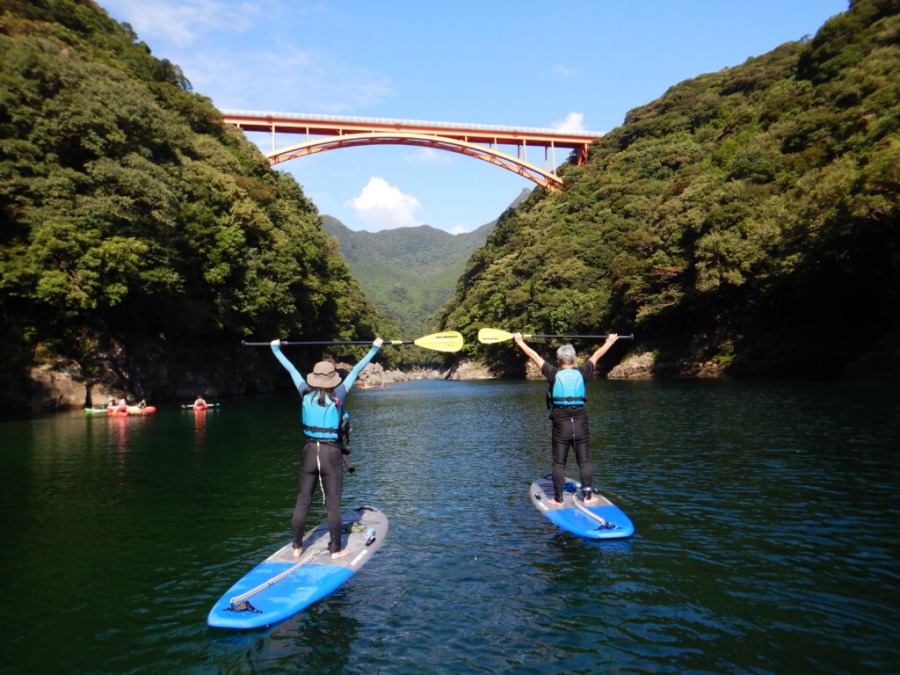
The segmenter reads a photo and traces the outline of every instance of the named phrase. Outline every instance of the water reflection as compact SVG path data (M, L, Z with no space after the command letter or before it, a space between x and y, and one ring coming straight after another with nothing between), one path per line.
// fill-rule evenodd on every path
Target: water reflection
M0 516L5 524L0 589L15 615L0 657L12 672L48 672L64 662L70 672L270 672L303 668L325 672L419 672L425 664L438 672L540 672L570 670L681 672L891 672L900 658L894 635L900 623L896 525L900 520L900 425L898 385L695 382L630 383L591 382L592 453L599 485L634 521L637 535L628 541L585 542L560 532L531 506L527 492L531 479L550 470L549 431L541 383L422 382L353 393L355 474L345 477L344 508L371 503L389 514L392 533L375 558L336 593L280 626L249 634L211 633L204 620L217 596L288 537L301 439L295 397L284 395L237 402L213 416L163 410L144 419L67 416L1 425ZM317 503L310 518L323 522L325 509Z
M342 672L350 663L352 648L357 638L360 622L354 615L355 610L345 591L339 590L325 602L318 603L300 614L277 625L250 631L227 631L223 629L207 629L215 661L223 672L291 672L299 670L320 673Z
M202 448L204 441L206 425L206 421L207 409L193 409L188 412L193 415L194 419L196 445Z

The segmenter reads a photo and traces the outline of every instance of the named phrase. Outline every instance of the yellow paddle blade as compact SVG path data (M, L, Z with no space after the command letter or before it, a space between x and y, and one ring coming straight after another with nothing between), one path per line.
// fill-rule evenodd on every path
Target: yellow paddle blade
M454 352L459 351L463 346L464 342L462 334L453 330L433 334L419 338L412 342L416 345L425 348L445 352Z
M513 334L502 330L490 328L481 328L478 333L478 340L483 344L492 344L503 341L509 340L513 338Z

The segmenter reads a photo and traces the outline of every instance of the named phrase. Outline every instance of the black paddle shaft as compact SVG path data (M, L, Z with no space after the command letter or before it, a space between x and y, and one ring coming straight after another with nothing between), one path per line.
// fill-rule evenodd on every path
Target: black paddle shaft
M371 345L374 341L282 341L279 344L283 346L319 345ZM270 346L272 342L249 342L244 340L241 344L245 347L259 347ZM382 344L411 344L415 341L409 340L385 340Z
M549 339L553 338L576 339L606 339L609 335L545 335L523 334L523 337L534 338L545 338ZM628 335L619 335L617 339L634 339L634 334Z

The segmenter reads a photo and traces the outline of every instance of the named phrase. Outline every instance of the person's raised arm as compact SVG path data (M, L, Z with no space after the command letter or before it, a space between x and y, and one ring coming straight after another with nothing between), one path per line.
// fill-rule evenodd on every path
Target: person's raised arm
M358 376L365 367L379 351L383 342L383 338L376 338L371 349L369 351L351 371L342 383L347 391L349 392L356 380Z
M536 365L541 370L544 364L544 360L538 353L525 343L521 333L515 333L513 337L517 345Z
M618 338L618 334L609 334L606 339L603 345L596 350L589 358L595 368L600 358L601 358L609 349Z
M300 390L306 386L304 378L294 366L281 351L280 339L271 340L271 349L278 360L290 374L297 389Z

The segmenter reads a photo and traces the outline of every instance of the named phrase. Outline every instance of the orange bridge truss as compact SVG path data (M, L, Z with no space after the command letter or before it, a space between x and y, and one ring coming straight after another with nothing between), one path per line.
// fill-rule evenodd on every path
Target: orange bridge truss
M246 132L263 132L271 134L272 149L264 154L272 165L323 151L366 145L393 144L418 146L454 152L480 159L518 174L546 188L556 188L564 182L556 173L557 164L555 150L559 148L574 152L577 164L582 165L587 161L589 145L603 137L600 132L511 127L403 120L223 110L222 121ZM305 141L278 148L277 134L304 135ZM544 149L543 168L527 161L528 147ZM499 150L501 146L515 148L515 155Z

